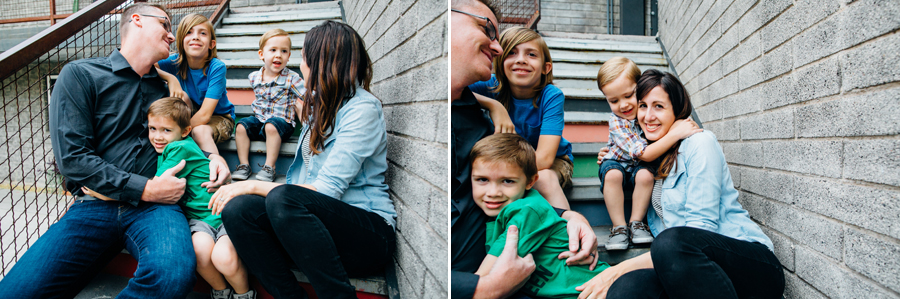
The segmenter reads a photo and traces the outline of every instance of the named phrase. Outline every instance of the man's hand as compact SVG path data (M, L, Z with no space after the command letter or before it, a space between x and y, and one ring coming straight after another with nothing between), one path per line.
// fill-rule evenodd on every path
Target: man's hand
M569 238L569 251L564 252L559 255L557 259L566 259L566 265L583 265L588 264L591 271L595 269L599 256L597 252L597 239L590 224L582 215L572 211L567 211L563 214L563 218L567 220L567 230Z
M165 171L163 174L148 181L141 196L141 200L148 202L168 204L172 204L177 203L184 193L186 183L185 179L174 176L183 169L186 163L183 159L179 164Z
M505 298L511 295L517 290L522 287L536 267L531 253L523 257L518 257L518 228L513 225L508 228L506 242L503 251L491 268L490 272L486 275L481 277L476 288L474 298Z
M211 193L215 192L220 186L231 182L230 171L224 158L217 154L212 154L209 156L210 162L210 181L202 183L201 186L207 188L207 191Z

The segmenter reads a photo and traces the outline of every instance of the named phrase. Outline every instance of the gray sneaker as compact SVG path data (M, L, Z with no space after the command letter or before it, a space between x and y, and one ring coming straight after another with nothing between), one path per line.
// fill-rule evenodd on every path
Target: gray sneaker
M256 178L256 180L262 181L273 182L274 180L275 175L275 171L273 167L267 165L263 165L261 170L257 174L255 178Z
M235 299L256 299L256 292L252 289L247 292L248 293L240 294L234 294L232 298Z
M606 250L626 250L629 244L628 231L626 226L617 226L610 229L611 233L607 242L605 246Z
M631 237L631 242L634 244L645 244L652 243L654 239L647 226L643 222L639 221L634 221L629 224L629 233Z
M241 164L237 166L235 171L233 172L231 176L233 180L244 180L248 179L251 173L250 165L246 164Z
M227 288L223 290L211 290L210 295L212 299L230 299L232 298L233 290Z

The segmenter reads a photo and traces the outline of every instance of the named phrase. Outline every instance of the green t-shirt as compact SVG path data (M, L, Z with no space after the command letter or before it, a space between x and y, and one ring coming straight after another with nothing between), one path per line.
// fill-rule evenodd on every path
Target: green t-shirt
M516 225L519 230L518 256L524 256L531 252L536 266L534 273L520 290L531 297L552 298L574 298L580 294L575 288L583 284L604 270L610 267L606 262L600 261L594 271L590 271L588 265L574 266L567 266L564 260L557 259L558 254L569 250L568 235L566 227L567 222L559 216L549 203L537 191L529 191L524 198L515 201L503 208L495 219L487 223L486 241L487 251L490 255L499 256L505 245L507 228L511 225Z
M178 203L181 207L188 219L197 219L205 222L214 228L218 228L222 223L220 215L212 215L211 210L207 207L212 195L201 184L209 181L209 167L210 161L203 153L197 144L193 141L190 136L182 140L170 143L165 147L163 152L158 158L158 166L156 176L160 175L167 170L178 164L181 160L185 160L186 164L183 170L176 174L176 177L186 179L186 185L185 192L181 199Z

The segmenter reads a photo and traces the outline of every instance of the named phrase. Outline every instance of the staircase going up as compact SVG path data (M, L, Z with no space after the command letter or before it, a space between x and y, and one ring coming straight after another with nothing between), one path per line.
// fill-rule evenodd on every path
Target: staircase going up
M548 32L541 32L550 49L553 65L554 85L560 88L565 95L565 127L562 136L572 143L574 160L573 186L566 193L572 209L584 215L592 224L601 246L601 259L614 264L633 256L646 252L649 248L640 248L608 253L603 248L608 236L611 223L605 206L598 176L597 154L601 148L606 146L608 138L608 121L611 111L605 97L597 86L597 74L602 64L613 57L624 56L634 61L642 71L652 68L668 71L668 64L655 37L647 36L634 36ZM630 199L626 204L625 214L630 215Z
M237 119L254 116L250 105L255 98L248 79L249 74L260 69L264 64L258 57L259 41L263 34L270 29L280 28L288 32L292 42L291 56L287 64L288 68L298 73L301 59L300 53L307 31L326 20L342 21L341 9L337 1L315 3L245 7L231 9L216 30L218 58L226 64L228 69L226 74L228 98L235 106ZM280 156L276 163L276 182L285 182L285 174L296 152L301 125L296 124L293 138L284 141L279 152ZM252 141L250 152L250 164L253 174L249 179L253 179L265 161L265 141ZM225 158L232 170L239 164L234 139L219 144L219 150Z
M255 117L250 105L256 97L250 87L248 75L252 72L260 69L264 63L258 57L259 41L263 34L270 29L281 28L289 33L292 41L292 52L287 67L299 74L300 52L307 31L326 20L342 21L340 2L335 1L313 3L246 7L229 9L216 31L218 58L228 66L226 75L228 98L235 105L236 121L244 117ZM112 298L126 286L136 267L136 262L128 253L123 251L76 298ZM356 289L358 298L387 298L388 288L384 276L375 276L359 279L351 279L351 283ZM294 157L298 144L300 125L296 124L293 138L283 141L276 165L276 182L285 183L285 174ZM252 141L250 152L250 161L253 172L251 180L260 169L265 160L265 141ZM231 140L218 144L218 148L233 172L238 164L235 142L233 136ZM210 287L198 274L197 283L188 298L209 298ZM311 298L317 298L307 278L301 271L293 270L299 284L306 289ZM250 283L259 293L257 299L272 298L254 278Z

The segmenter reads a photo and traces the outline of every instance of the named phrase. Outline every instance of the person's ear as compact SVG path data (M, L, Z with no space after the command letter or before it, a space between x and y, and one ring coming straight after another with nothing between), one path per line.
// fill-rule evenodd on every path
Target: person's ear
M542 73L543 75L547 75L552 69L552 62L545 62L544 67L544 69Z
M216 40L211 40L209 48L211 50L215 48L216 46Z
M192 126L187 126L187 127L183 129L182 136L182 138L186 138L190 133L192 129Z
M260 60L264 60L263 51L261 48L258 52L258 55Z
M539 176L536 172L533 177L531 177L526 186L526 190L530 190L536 182Z

